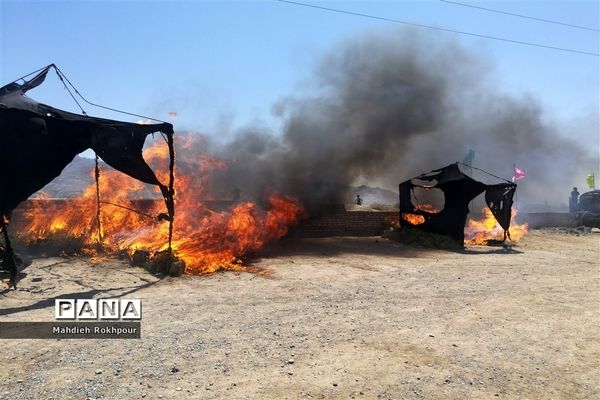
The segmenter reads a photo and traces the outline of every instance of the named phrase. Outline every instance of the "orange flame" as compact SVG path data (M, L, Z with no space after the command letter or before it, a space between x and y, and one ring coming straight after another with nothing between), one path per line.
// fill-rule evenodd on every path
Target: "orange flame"
M266 211L251 202L241 202L230 205L230 211L213 211L204 202L212 197L206 188L212 172L228 167L225 161L203 154L191 168L188 162L185 172L175 171L175 215L172 247L176 255L186 263L185 273L209 273L224 269L229 270L245 269L240 258L259 249L269 242L282 236L306 214L301 204L294 198L277 194L268 195ZM167 249L168 223L154 218L166 210L157 186L149 193L146 185L115 170L102 171L100 179L100 188L102 204L101 221L102 233L98 233L96 211L96 188L94 184L88 187L80 198L52 202L34 201L25 213L27 240L40 240L57 233L82 239L88 245L99 243L110 252L126 250L130 253L139 249L155 252ZM168 182L168 149L163 145L155 144L143 153L147 161L153 167L160 182ZM185 140L180 148L184 151L189 148L190 142ZM141 210L143 215L115 205ZM138 200L154 196L154 200Z
M422 224L426 221L425 220L424 216L410 213L402 213L402 218L407 222L413 225L418 225Z
M425 217L421 215L410 213L403 213L402 218L407 222L413 225L419 225L425 223ZM440 211L431 205L432 204L425 203L419 204L414 207L419 210L431 213L436 213Z
M486 207L482 211L483 216L480 220L469 219L466 227L465 228L465 244L478 245L486 245L489 240L502 240L504 233L504 231L493 215L490 209ZM517 214L517 210L513 208L512 210L511 223L509 230L510 237L512 242L517 242L528 233L528 223L518 224L514 221Z

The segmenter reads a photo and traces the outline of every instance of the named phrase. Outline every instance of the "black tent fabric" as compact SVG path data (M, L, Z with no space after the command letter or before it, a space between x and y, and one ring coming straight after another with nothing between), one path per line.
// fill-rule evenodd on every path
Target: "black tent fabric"
M57 109L34 100L25 95L27 91L43 83L49 70L55 65L49 65L31 79L18 83L14 82L0 88L0 218L5 236L6 248L10 251L4 218L10 214L18 205L58 176L76 155L87 149L93 149L104 162L118 170L134 178L149 184L158 185L162 191L171 221L174 213L172 189L161 183L142 157L142 149L147 135L158 132L166 135L173 164L174 153L172 147L173 126L169 123L147 124L139 124L80 115ZM12 267L11 275L14 279L15 271ZM9 259L5 264L11 268Z
M509 230L512 213L513 196L516 190L516 184L512 183L500 183L502 184L490 185L486 188L485 197L486 203L499 224L504 230L506 236L510 237Z
M469 210L468 206L470 201L485 191L486 202L506 233L510 224L512 198L517 185L509 182L496 185L487 185L473 179L462 172L456 162L440 169L434 170L403 182L399 185L400 219L402 223L418 229L422 229L431 232L448 236L456 240L460 245L464 245L464 228ZM444 194L444 207L436 213L420 209L411 201L416 187L427 189L439 188ZM412 224L401 217L405 213L419 215L423 217L424 222L420 224ZM428 184L421 184L416 181L428 182Z
M151 169L142 158L142 149L147 135L157 132L173 135L173 126L167 123L153 124L138 124L86 116L63 111L35 101L25 95L27 91L41 84L52 66L48 66L33 78L21 84L13 83L0 88L0 214L7 215L20 203L58 176L66 166L76 155L89 148L93 149L107 164L124 173L143 182L160 186L164 196L168 191L166 186L160 183Z

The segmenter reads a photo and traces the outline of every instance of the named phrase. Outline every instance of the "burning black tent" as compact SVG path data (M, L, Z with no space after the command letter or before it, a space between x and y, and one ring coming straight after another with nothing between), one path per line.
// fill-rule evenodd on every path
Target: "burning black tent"
M460 245L464 245L464 228L469 210L468 206L470 201L485 191L485 200L492 213L505 232L504 240L507 236L511 218L512 201L516 188L516 184L508 181L493 185L487 185L471 178L460 170L458 163L454 163L442 168L418 176L401 183L399 189L400 222L411 227L448 236L458 241ZM418 207L412 200L415 188L432 189L438 189L442 191L444 196L444 206L440 211L426 210ZM403 218L405 213L421 216L420 223L412 223Z
M172 167L174 162L173 139L173 127L170 123L138 124L80 115L53 108L29 98L25 93L43 83L49 70L54 67L60 79L64 81L61 71L52 64L43 69L32 78L21 83L14 82L0 88L0 226L4 232L6 247L4 265L10 272L13 282L16 275L11 249L6 230L7 218L18 205L55 178L73 160L76 155L87 149L93 149L100 158L107 164L124 173L143 182L159 186L165 200L170 221L174 213L172 179L168 186L160 182L152 170L143 159L142 150L147 135L158 132L164 134L170 149Z

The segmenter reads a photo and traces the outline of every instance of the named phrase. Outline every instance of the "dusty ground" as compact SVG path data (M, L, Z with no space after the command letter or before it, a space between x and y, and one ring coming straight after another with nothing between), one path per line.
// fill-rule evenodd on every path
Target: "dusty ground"
M576 235L547 231L534 231L511 253L492 248L471 248L467 254L410 248L377 238L339 238L282 242L255 264L273 270L270 278L248 273L222 273L206 277L191 276L159 279L113 260L95 266L84 260L36 259L17 290L0 293L0 320L53 321L54 297L107 297L125 295L143 300L142 340L37 340L1 341L0 397L4 399L223 399L306 399L315 398L400 399L443 398L600 399L600 234ZM33 276L43 279L32 283Z

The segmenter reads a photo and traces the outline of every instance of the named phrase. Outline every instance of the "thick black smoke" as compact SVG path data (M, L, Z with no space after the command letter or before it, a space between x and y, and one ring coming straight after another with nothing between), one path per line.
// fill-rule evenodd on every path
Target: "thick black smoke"
M531 203L564 203L569 191L598 161L577 146L577 140L568 140L543 122L540 106L529 97L516 98L505 95L494 85L491 65L453 41L436 38L406 30L353 38L336 46L319 62L312 79L314 90L311 96L289 96L275 106L285 122L282 135L273 135L258 129L248 128L239 131L233 140L219 147L218 154L231 161L229 171L218 180L239 188L244 196L261 196L272 190L296 196L311 206L329 202L349 202L353 198L346 188L358 182L374 182L396 191L398 183L417 174L461 160L471 147L476 153L474 165L510 179L514 162L528 173L526 179L519 182L519 200ZM474 175L491 183L497 181L483 175Z

